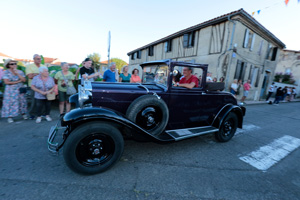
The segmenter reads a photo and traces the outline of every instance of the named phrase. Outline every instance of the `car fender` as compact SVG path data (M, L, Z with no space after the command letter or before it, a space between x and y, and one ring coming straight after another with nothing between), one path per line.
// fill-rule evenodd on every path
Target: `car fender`
M114 123L118 126L120 127L124 127L128 128L133 131L144 135L148 138L154 140L162 142L167 141L173 141L169 138L163 138L154 136L139 126L128 119L122 114L110 109L99 107L101 108L95 107L86 107L84 108L77 108L70 111L69 113L65 114L61 121L61 125L63 126L67 126L71 127L70 132L75 128L80 125L87 122L94 121L105 121L109 123Z
M220 128L223 122L223 121L227 116L230 112L234 112L237 115L238 119L238 128L242 128L243 122L243 116L245 115L246 109L244 107L230 104L227 104L218 112L213 121L212 124L213 127Z

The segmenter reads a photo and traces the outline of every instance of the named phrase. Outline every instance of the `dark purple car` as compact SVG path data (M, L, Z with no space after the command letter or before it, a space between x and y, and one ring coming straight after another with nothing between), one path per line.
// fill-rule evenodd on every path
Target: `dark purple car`
M140 141L172 142L205 134L214 133L217 140L221 142L228 142L234 135L237 128L242 128L243 120L245 113L245 108L237 105L237 101L233 95L227 92L221 92L224 88L224 83L206 83L206 77L208 65L182 62L175 62L170 60L142 63L142 83L113 83L85 81L84 85L79 87L79 93L70 97L70 102L74 103L79 107L61 117L60 121L50 131L48 141L48 147L51 152L58 152L63 145L63 155L67 165L76 172L84 174L95 174L105 171L119 160L122 154L124 146L124 138L130 138ZM199 86L191 89L180 87L175 87L177 81L182 78L180 74L186 66L195 74L199 75ZM63 131L63 142L57 142L55 138L59 131Z

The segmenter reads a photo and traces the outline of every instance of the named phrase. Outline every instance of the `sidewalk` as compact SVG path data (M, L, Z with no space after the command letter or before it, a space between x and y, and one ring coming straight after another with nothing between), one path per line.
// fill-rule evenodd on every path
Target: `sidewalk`
M266 100L255 101L253 100L245 100L245 105L255 105L264 104L268 104L266 101ZM280 101L279 105L281 103L287 103L300 102L300 99L298 98L295 99L289 102L287 101ZM275 99L276 98L271 98L268 100L273 102ZM238 100L238 104L242 103L240 102L242 101Z

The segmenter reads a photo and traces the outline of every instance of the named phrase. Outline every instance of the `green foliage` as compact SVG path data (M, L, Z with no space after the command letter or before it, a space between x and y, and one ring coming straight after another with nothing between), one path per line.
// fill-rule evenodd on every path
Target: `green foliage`
M48 66L49 73L51 77L54 77L57 72L60 71L61 71L61 66L50 66L49 68ZM77 69L75 68L69 68L69 72L70 71L74 74L75 74Z
M41 64L45 65L43 64L45 64L44 58L41 54Z
M288 84L294 84L295 82L295 80L293 78L292 73L284 73L286 74L280 73L276 73L274 77L274 81L276 82L280 82Z
M91 59L92 59L93 63L92 66L94 67L95 71L98 71L100 67L100 61L101 57L100 54L96 53L92 53L94 54L89 54L87 57Z
M121 74L121 70L124 65L128 65L125 61L119 58L113 58L109 61L111 62L115 62L116 63L116 67L119 71Z

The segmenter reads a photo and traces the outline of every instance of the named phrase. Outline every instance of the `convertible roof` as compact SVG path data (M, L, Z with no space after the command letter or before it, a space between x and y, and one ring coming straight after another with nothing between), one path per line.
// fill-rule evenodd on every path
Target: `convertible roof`
M167 59L165 60L161 60L145 62L141 64L141 67L146 66L144 65L163 64L170 65L172 63L175 65L185 66L199 68L208 68L208 64L203 64L191 63L180 61L172 61L171 59Z

